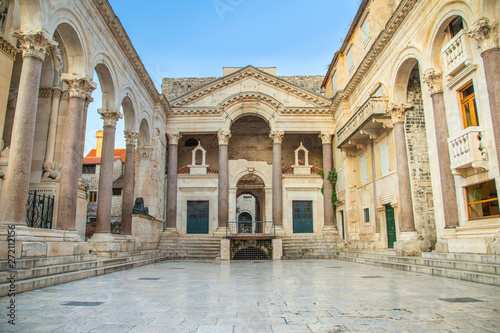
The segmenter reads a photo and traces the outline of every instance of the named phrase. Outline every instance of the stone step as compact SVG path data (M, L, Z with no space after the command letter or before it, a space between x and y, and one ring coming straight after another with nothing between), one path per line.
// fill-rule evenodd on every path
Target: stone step
M35 258L25 259L16 259L15 262L16 269L23 269L27 268L47 266L64 264L89 261L96 260L97 256L94 254L87 254L83 255L64 256L52 257ZM9 260L2 260L0 263L0 271L6 271L10 269Z
M219 238L194 236L190 235L186 236L179 236L173 237L164 235L160 241L158 249L160 251L170 260L176 259L191 260L211 260L215 259L219 256L220 250L221 239Z
M159 256L159 257L133 261L117 264L109 266L92 268L59 274L33 278L19 281L16 281L15 286L15 290L16 294L32 290L82 279L105 274L159 262L166 260L165 256ZM10 287L10 282L0 284L0 296L4 296L8 295Z
M316 254L314 255L306 255L294 256L284 255L282 258L282 260L301 260L320 259L333 259L333 255L326 255Z
M401 262L387 261L341 255L334 256L335 259L373 265L419 273L445 277L468 281L487 284L500 286L500 275L476 272L454 269L436 267L432 267Z
M430 252L422 253L422 258L430 259L453 260L461 261L466 262L470 262L490 264L500 264L500 256L496 255L481 254L461 253L448 253Z

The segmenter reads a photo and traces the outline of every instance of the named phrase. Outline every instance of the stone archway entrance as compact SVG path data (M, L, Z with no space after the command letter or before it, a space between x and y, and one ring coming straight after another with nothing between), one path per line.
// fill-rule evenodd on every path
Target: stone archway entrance
M247 174L240 179L237 184L236 201L237 206L236 209L237 215L236 220L240 221L242 217L241 210L245 210L254 213L253 217L249 214L250 219L247 218L247 224L251 224L244 230L248 230L248 233L259 233L263 232L262 217L265 216L264 211L265 193L264 188L265 186L263 180L258 176L254 174Z

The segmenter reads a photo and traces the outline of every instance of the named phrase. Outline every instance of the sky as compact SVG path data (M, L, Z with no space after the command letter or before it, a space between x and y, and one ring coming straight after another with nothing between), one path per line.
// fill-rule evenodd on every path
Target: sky
M360 4L360 0L145 0L141 2L134 0L108 0L125 29L144 65L160 92L162 77L221 77L223 67L243 67L250 65L257 67L277 67L277 75L325 75L335 52L339 49ZM89 105L86 135L85 154L96 145L95 132L102 129L103 124L96 110L102 106L100 85L93 94L94 102ZM126 148L123 133L124 122L120 119L116 131L115 148ZM99 83L96 73L93 80Z

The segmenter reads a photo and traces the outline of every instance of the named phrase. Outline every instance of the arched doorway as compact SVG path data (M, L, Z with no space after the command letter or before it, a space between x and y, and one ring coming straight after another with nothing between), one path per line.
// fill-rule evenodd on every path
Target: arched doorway
M236 209L238 225L238 233L263 233L263 227L262 218L264 210L264 198L265 194L264 189L264 182L260 177L254 174L247 174L240 179L237 184L236 203Z

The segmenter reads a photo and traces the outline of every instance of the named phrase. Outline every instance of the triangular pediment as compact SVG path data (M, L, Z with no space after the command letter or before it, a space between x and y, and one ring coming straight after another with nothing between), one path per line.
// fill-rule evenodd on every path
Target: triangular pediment
M173 113L183 113L189 110L203 110L202 113L219 113L221 105L227 104L229 100L235 100L249 98L254 98L258 100L267 100L280 107L282 111L291 110L304 110L315 113L325 113L332 102L323 96L286 81L274 75L267 73L252 66L248 66L235 72L208 83L174 99L170 102L173 109Z

